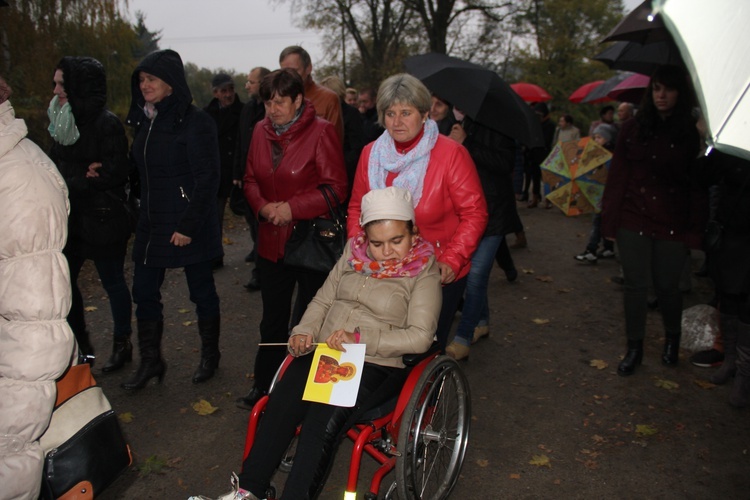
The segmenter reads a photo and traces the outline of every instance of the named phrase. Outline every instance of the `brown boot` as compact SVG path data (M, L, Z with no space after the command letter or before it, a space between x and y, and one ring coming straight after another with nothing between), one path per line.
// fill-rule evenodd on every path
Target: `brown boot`
M730 405L739 408L747 407L750 402L750 324L738 322L738 333L736 349L737 350L736 373L729 399Z

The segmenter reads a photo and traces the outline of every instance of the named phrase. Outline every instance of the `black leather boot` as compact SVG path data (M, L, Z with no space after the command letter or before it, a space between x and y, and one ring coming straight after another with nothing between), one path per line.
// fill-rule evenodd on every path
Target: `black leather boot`
M730 378L734 376L736 372L737 346L738 326L738 316L734 315L720 314L720 329L724 352L724 360L721 366L709 379L713 384L722 385L728 382Z
M121 339L115 339L113 343L113 349L111 355L102 369L103 372L107 373L116 371L122 368L125 364L132 361L132 345L129 337L125 337Z
M151 378L157 377L160 384L163 379L166 369L166 365L163 361L161 355L160 348L163 332L163 321L144 321L138 320L138 341L141 360L140 366L132 378L120 385L123 389L130 390L142 389L148 383Z
M220 317L206 319L199 319L198 324L202 347L200 364L193 375L192 382L196 384L204 382L213 377L218 366L221 355L219 349L220 321Z
M268 393L256 387L253 387L247 395L243 397L237 398L235 402L237 407L243 409L248 410L252 410L254 406L261 398Z
M632 375L635 371L635 367L642 364L643 352L643 340L627 340L627 351L625 356L618 366L617 373L621 376L627 376Z
M661 359L664 365L676 365L678 362L679 351L680 341L680 336L668 335L665 338L664 348Z

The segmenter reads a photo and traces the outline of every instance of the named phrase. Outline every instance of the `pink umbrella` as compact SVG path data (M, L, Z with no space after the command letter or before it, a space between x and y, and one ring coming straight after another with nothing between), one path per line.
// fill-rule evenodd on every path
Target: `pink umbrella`
M520 82L509 85L525 102L542 102L551 100L552 96L544 89L536 84Z
M592 91L603 83L604 83L604 80L598 80L588 83L584 84L574 91L569 97L568 100L574 103L579 103Z
M650 81L650 77L637 73L624 80L610 91L607 96L618 101L634 103L639 103Z

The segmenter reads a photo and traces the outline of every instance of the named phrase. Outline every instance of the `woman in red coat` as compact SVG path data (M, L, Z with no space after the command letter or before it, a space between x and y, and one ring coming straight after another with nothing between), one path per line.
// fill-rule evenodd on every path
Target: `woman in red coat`
M441 274L443 289L443 304L436 334L440 347L445 348L452 321L465 288L472 255L484 233L488 216L483 190L474 164L467 150L455 141L439 134L436 123L428 117L432 101L430 92L419 80L409 74L397 74L386 79L379 88L376 106L380 123L386 128L387 132L365 147L361 155L355 176L348 214L348 232L350 237L358 233L362 198L368 191L393 186L405 188L411 192L415 207L416 224L422 236L433 245Z
M243 186L248 201L259 222L256 266L258 270L263 304L263 315L260 325L261 343L287 343L289 330L300 318L292 318L291 305L295 284L298 288L295 311L303 311L328 275L284 265L285 245L297 221L310 219L328 214L328 206L318 186L325 184L330 185L340 200L346 199L348 183L341 144L333 124L316 117L314 105L304 98L304 83L293 70L278 70L267 75L262 81L259 94L266 107L266 118L255 127L248 156ZM287 352L282 348L259 349L254 365L255 385L249 394L236 403L250 409L268 390L273 377Z

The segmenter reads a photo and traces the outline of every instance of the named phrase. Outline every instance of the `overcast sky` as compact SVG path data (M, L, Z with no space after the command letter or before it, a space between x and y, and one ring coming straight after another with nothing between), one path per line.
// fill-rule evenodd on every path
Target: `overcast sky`
M212 69L222 68L243 73L256 66L264 66L272 70L278 67L278 56L282 49L289 45L301 45L310 53L314 66L322 63L322 52L318 35L312 31L302 31L292 25L291 2L273 6L271 0L143 0L129 0L131 19L135 19L135 12L139 10L145 14L145 24L150 31L161 31L160 48L170 48L179 52L185 62L191 62L201 67ZM624 0L627 13L643 0Z

